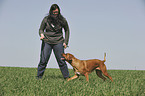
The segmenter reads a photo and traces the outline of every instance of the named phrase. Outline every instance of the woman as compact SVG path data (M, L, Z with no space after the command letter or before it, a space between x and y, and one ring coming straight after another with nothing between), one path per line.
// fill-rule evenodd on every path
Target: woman
M68 44L69 38L69 29L68 24L65 18L61 15L59 6L57 4L53 4L50 9L48 16L44 17L44 18L41 24L39 31L40 39L42 40L41 53L40 57L40 61L38 65L38 70L37 77L38 79L42 78L43 75L47 65L49 59L52 51L52 48L55 55L57 61L60 69L64 78L65 79L69 78L69 73L68 68L65 62L66 61L61 60L62 56L62 53L64 53L64 48L66 48ZM62 29L64 29L65 33L65 38L63 38L63 34Z

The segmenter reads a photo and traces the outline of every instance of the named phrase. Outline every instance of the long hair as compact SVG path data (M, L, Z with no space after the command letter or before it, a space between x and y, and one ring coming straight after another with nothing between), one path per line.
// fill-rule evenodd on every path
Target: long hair
M57 4L53 4L50 9L49 12L48 17L48 21L56 26L60 26L63 27L65 22L64 21L65 18L61 15L59 6ZM57 17L54 17L53 14L53 10L55 10L58 9L58 13Z

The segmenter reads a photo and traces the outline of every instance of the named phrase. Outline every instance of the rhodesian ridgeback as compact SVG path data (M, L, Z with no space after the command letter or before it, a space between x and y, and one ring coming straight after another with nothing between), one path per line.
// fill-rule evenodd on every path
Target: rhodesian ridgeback
M66 60L70 65L71 63L72 68L73 67L75 74L74 76L68 79L68 81L74 79L78 78L80 75L84 75L86 77L86 81L89 81L89 74L93 71L95 70L97 75L99 76L97 77L99 77L105 81L106 79L102 74L102 73L107 77L113 82L112 77L108 75L110 74L107 73L106 65L104 63L106 60L106 54L105 52L104 59L104 60L95 59L85 60L80 60L74 57L75 56L69 53L64 54L63 52L62 56L65 57L61 59L64 60Z

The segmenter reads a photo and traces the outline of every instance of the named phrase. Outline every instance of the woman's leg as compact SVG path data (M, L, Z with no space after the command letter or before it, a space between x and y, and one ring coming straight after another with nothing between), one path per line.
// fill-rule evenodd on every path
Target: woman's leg
M52 47L47 43L42 42L41 49L40 61L38 65L38 71L37 76L38 78L42 78L43 75L47 65L49 59L52 51Z
M57 61L61 71L64 78L65 79L69 77L69 73L67 65L65 61L61 60L62 57L63 59L62 54L63 52L64 54L64 48L62 43L58 44L57 44L53 46L53 50Z

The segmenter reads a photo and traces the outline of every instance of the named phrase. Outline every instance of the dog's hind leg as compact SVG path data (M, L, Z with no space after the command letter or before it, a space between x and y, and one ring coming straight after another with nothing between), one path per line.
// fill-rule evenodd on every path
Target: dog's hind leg
M100 63L100 70L102 71L103 75L105 75L107 77L113 82L112 77L108 75L110 74L107 73L107 70L106 65L102 63L101 65Z
M95 70L98 77L99 77L105 81L107 79L102 75L102 71L100 70Z
M111 75L110 77L109 75L106 71L105 73L102 73L107 77L113 82Z
M107 70L102 70L102 73L107 77L113 82L112 77L108 75L110 74L107 73Z

